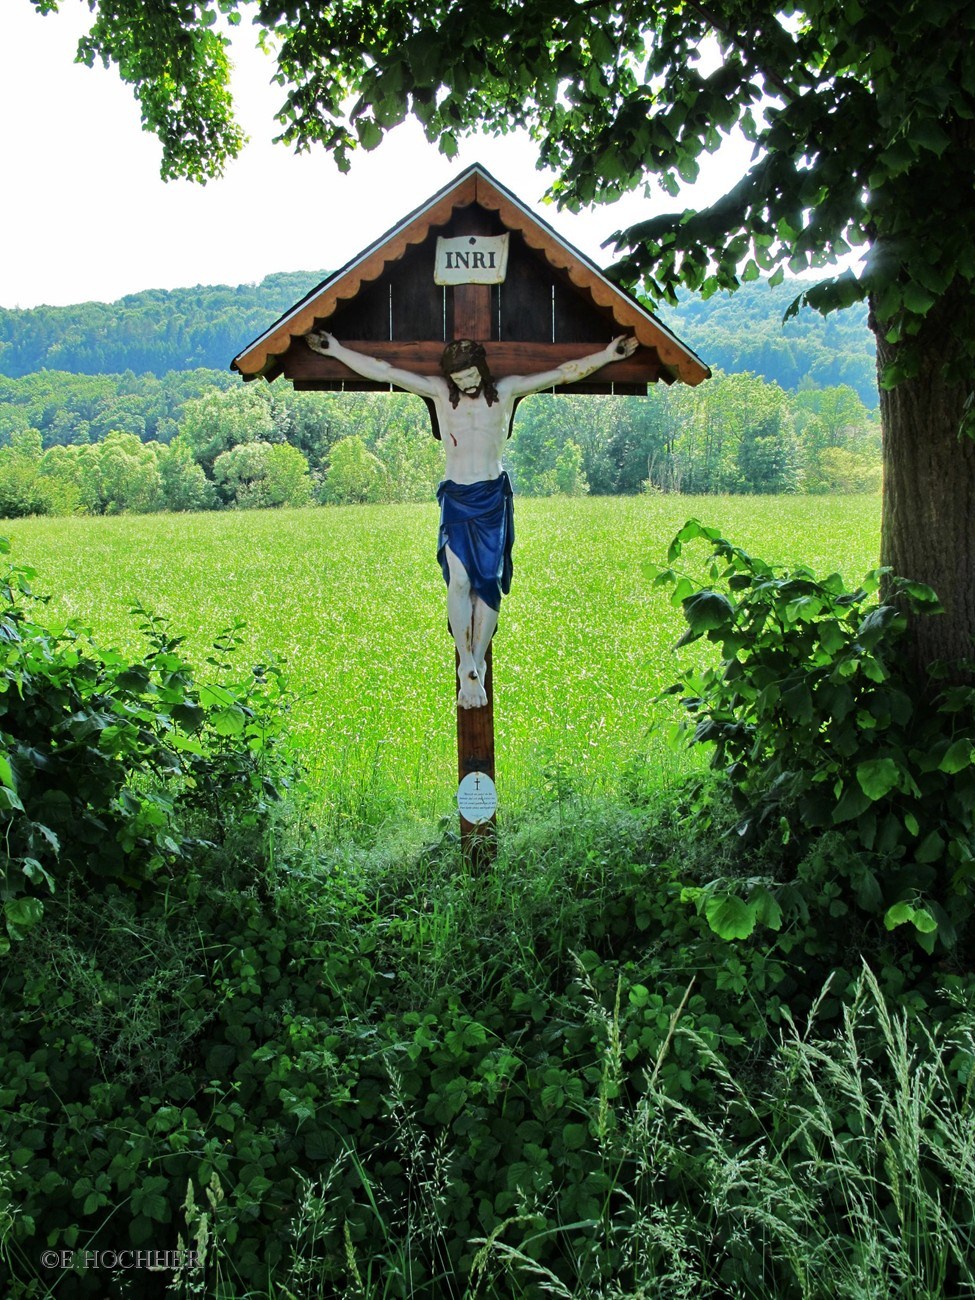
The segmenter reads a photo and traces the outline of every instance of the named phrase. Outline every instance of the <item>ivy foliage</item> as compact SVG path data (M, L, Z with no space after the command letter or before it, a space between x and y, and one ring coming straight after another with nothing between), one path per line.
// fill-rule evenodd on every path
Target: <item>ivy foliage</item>
M937 614L940 605L932 589L873 570L855 590L848 590L837 573L820 580L805 566L784 571L750 555L712 529L690 519L675 537L668 556L670 567L654 570L655 583L671 589L671 602L682 608L689 627L678 645L707 640L721 649L719 661L702 669L686 668L666 694L680 697L685 716L678 729L681 740L712 746L711 763L738 811L737 833L744 839L773 836L781 841L783 869L776 880L755 879L743 891L713 880L689 895L724 937L746 937L758 923L779 930L785 916L807 915L834 901L833 918L857 911L881 919L888 930L907 925L924 951L954 949L970 933L975 873L975 689L942 679L938 693L912 678L899 649L910 617ZM712 556L706 587L674 569L687 542L700 538L710 544ZM696 813L706 823L711 813L705 796Z
M97 648L79 624L52 631L41 622L29 585L34 571L8 563L0 582L0 831L5 851L0 891L4 927L0 934L0 956L42 919L45 899L66 885L96 894L110 882L132 891L163 887L192 855L211 848L232 829L255 825L287 785L291 766L283 740L288 681L280 664L258 665L238 677L231 666L240 627L228 628L218 639L202 681L180 652L181 639L171 635L164 622L140 606L133 610L147 641L143 658L134 661L114 651ZM0 537L0 557L9 555L9 542Z

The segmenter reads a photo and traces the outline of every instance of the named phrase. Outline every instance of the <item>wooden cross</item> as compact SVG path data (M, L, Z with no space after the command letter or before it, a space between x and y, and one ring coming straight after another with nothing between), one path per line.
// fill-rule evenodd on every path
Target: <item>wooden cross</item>
M456 708L458 768L458 786L470 772L483 772L494 782L495 774L494 706L493 697L493 641L486 654L484 684L488 704L478 709ZM482 340L491 338L491 286L487 284L465 283L454 286L454 337ZM494 859L496 848L496 813L486 822L470 823L461 811L459 815L462 850L467 861L476 869L489 865ZM458 214L455 226L457 235L485 235L493 232L483 210L474 207ZM455 672L452 683L456 687L459 656L455 650Z
M389 391L389 380L368 377L307 344L313 332L324 329L359 352L414 374L439 375L445 343L469 338L487 346L493 378L545 373L555 366L590 357L595 345L619 334L633 336L640 350L566 385L561 391L642 394L656 381L698 384L710 370L665 326L476 163L293 306L233 359L232 366L246 379L288 377L298 390ZM473 772L494 779L493 664L490 646L485 657L486 706L457 709L458 785ZM495 820L470 821L460 808L463 847L470 861L481 866L493 859ZM459 253L470 238L488 253ZM428 400L435 435L441 436L434 401ZM456 283L457 269L469 271L473 282ZM437 267L438 240L444 239L443 269ZM473 790L472 813L483 791Z

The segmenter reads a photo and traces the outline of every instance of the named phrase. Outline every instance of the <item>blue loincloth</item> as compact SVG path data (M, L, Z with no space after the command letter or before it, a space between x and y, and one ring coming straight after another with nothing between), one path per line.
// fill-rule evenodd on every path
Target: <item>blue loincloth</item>
M437 490L437 498L442 508L437 554L445 580L449 585L449 569L446 554L447 545L463 565L471 581L472 590L492 609L500 610L501 595L509 592L513 567L511 553L514 540L513 497L509 476L503 472L499 478L470 484L459 484L451 480L442 481Z

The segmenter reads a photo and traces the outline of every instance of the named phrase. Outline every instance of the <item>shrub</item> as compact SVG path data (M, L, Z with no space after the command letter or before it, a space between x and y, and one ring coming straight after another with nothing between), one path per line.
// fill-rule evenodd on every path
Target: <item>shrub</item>
M738 810L737 834L744 839L773 835L779 840L779 879L753 881L734 891L714 880L694 897L716 931L728 937L744 937L759 923L778 930L784 917L818 915L826 926L857 912L883 921L888 930L907 925L924 952L954 949L971 917L975 802L975 689L949 684L933 695L931 682L916 682L898 651L909 618L937 610L937 598L929 588L874 570L851 592L836 573L822 580L804 567L776 570L692 519L678 533L669 550L670 565L680 558L686 542L703 537L713 548L708 586L701 588L671 567L655 571L655 582L670 587L689 624L680 646L705 638L720 648L720 662L703 670L685 669L667 694L680 696L686 715L682 739L713 746L711 763ZM707 824L713 799L703 786L691 829Z
M280 664L259 665L235 679L230 662L240 628L223 632L209 661L209 680L200 681L163 622L138 606L134 611L146 639L146 654L137 662L95 646L83 627L72 623L57 632L42 625L30 587L33 571L9 564L0 581L0 830L6 850L2 889L5 931L0 937L1 954L43 916L44 900L71 876L75 888L98 892L109 879L133 888L162 884L199 845L196 823L203 819L207 838L219 840L230 827L254 823L287 783L291 762L283 743L287 681ZM9 555L9 544L0 537L0 555Z

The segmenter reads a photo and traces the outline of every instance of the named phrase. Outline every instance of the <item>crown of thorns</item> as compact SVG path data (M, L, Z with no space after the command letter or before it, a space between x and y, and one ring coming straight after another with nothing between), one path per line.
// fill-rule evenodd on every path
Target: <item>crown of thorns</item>
M482 344L469 339L460 339L449 344L443 351L440 364L442 373L446 376L456 373L473 366L480 370L487 365L485 349Z

